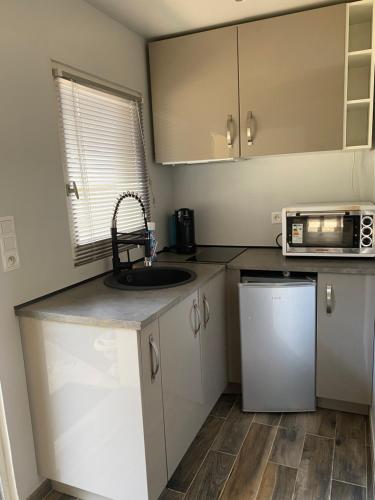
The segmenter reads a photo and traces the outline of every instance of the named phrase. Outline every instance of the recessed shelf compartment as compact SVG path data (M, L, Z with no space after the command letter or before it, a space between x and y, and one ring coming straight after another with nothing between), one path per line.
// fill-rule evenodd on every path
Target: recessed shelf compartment
M370 49L372 46L372 24L373 6L371 1L367 2L356 2L349 5L349 41L348 48L349 52Z
M346 95L344 125L344 149L351 149L372 148L373 109L374 77L373 35L374 9L373 0L362 0L347 4L346 57Z
M347 111L346 132L346 147L365 146L370 146L369 141L369 113L370 103L361 102L363 103L356 102L352 104L348 103Z
M371 52L367 52L354 55L348 55L348 74L347 97L348 100L366 99L370 97L370 86L371 64Z

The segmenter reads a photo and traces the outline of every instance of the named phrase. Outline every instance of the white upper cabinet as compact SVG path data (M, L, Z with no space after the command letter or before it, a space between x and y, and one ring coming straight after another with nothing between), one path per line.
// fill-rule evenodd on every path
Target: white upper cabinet
M255 156L371 147L374 73L373 36L373 0L361 0L353 3L329 6L150 43L149 47L155 152L156 161L160 163L187 163L250 157Z
M239 75L241 129L241 157L260 155L334 150L343 149L344 80L345 76L345 26L346 6L342 4L243 24L238 27Z
M237 44L237 27L229 27L151 43L149 47L155 150L156 161L162 163L194 162L235 158L239 156L238 124Z

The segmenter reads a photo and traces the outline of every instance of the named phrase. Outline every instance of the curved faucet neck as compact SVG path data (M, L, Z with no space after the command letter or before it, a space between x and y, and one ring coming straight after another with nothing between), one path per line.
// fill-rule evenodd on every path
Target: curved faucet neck
M120 206L123 200L127 198L131 198L137 201L139 204L141 208L143 216L145 229L148 231L148 224L146 215L146 211L145 207L141 198L138 194L133 192L128 191L123 193L122 193L117 200L114 212L112 219L112 228L117 228L117 217Z

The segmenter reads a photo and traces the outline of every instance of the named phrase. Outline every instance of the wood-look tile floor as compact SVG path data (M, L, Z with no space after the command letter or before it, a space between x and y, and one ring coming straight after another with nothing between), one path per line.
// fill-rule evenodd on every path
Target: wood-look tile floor
M365 416L322 409L312 413L262 414L242 413L239 396L223 394L180 463L159 500L272 500L373 500L372 471L368 420Z

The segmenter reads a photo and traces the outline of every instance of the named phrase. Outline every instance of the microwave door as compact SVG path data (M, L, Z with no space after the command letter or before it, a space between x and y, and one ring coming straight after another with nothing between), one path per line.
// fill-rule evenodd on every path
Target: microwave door
M346 249L358 248L358 239L360 220L360 216L355 215L329 214L309 215L298 215L287 218L287 240L289 248L293 248L300 249L304 248L309 249Z

